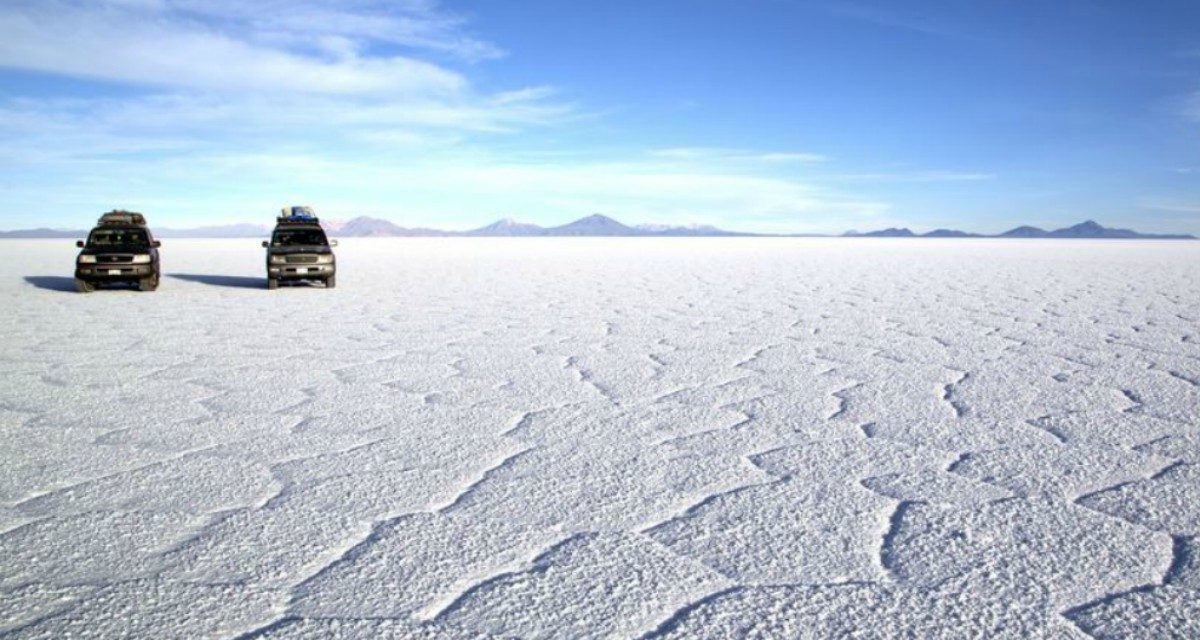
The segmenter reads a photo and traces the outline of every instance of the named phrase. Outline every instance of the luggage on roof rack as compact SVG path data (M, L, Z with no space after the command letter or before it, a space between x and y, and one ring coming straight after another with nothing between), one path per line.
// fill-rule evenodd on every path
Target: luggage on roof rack
M98 226L128 225L139 226L146 226L146 221L144 215L140 213L121 210L114 210L104 214L98 219Z
M310 206L293 206L281 209L281 215L277 217L277 222L282 223L318 223L319 221L315 213Z

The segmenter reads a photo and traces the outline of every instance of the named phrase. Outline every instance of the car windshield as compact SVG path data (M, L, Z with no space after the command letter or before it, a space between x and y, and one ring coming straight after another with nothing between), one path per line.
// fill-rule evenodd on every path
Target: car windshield
M303 228L296 229L277 229L274 233L272 244L279 246L323 246L328 244L325 233L321 229Z
M118 228L98 229L92 231L87 242L88 246L103 247L145 247L149 245L147 232L142 229Z

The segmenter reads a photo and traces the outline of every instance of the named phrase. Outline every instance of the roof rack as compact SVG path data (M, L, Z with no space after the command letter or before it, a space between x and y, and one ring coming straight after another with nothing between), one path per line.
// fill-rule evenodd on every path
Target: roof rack
M114 210L110 212L102 214L98 221L98 226L146 226L146 221L144 215L140 213L123 210Z
M319 223L319 220L312 208L307 206L294 206L281 209L281 213L277 218L277 223L306 223L310 224Z

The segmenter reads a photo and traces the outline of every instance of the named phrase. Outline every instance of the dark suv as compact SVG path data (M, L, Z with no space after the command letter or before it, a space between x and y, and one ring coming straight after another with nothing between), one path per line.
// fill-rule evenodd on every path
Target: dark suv
M77 241L76 245L82 249L76 260L75 279L76 290L82 293L93 292L98 285L113 283L136 284L140 291L153 291L157 289L160 278L159 241L154 239L146 224L145 217L139 213L117 210L102 215L86 241Z
M281 211L270 241L263 241L262 246L267 249L266 263L268 289L277 289L281 282L320 281L328 288L336 287L336 260L331 248L337 244L336 240L329 241L317 217L309 207L292 207Z

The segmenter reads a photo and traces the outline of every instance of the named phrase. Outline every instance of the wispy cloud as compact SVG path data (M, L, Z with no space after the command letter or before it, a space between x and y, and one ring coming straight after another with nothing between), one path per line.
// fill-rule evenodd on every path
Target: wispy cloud
M1200 201L1195 202L1179 201L1148 201L1143 206L1148 209L1165 212L1181 214L1191 214L1200 215Z
M552 87L520 87L493 93L478 92L461 72L377 45L403 45L416 52L449 51L466 58L498 54L498 50L463 33L461 18L441 14L434 3L415 0L384 3L365 0L335 0L326 3L268 1L244 3L221 0L46 0L34 3L18 0L0 7L0 66L126 85L119 90L81 93L79 98L11 98L0 106L0 140L11 154L26 148L34 157L71 156L186 145L209 146L223 142L241 147L303 141L322 145L338 139L391 142L453 132L500 133L559 121L573 112L570 105L556 102Z
M1184 117L1189 119L1200 120L1200 91L1196 91L1189 96L1185 101L1183 106L1182 113Z
M651 156L673 160L780 163L813 163L826 161L827 157L821 154L796 152L774 152L752 151L741 149L732 149L716 147L675 147L677 148L656 149L649 152Z
M538 93L523 97L462 95L437 100L427 97L381 101L349 97L308 97L302 105L294 105L294 96L257 94L222 96L190 92L101 99L13 99L0 104L0 159L7 155L14 161L31 162L53 158L61 160L86 159L97 155L165 149L207 149L223 146L241 150L287 146L334 151L352 141L373 144L389 144L474 135L494 135L548 124L571 116L571 107L548 102Z
M448 13L432 0L261 0L251 3L234 0L164 0L154 4L224 25L232 23L257 32L260 38L294 44L306 38L329 38L336 49L338 40L382 43L443 53L466 60L473 61L502 57L506 53L495 45L469 34L465 17Z
M246 20L222 28L191 17L191 13L163 4L97 3L50 0L31 5L21 2L0 7L0 66L163 88L270 93L276 91L318 94L450 94L464 90L467 81L458 73L405 55L367 55L360 52L371 43L356 31L330 32L321 41L302 31L274 31L273 19L265 18L263 23ZM273 14L256 3L264 17ZM328 46L312 50L313 43L322 42ZM335 37L342 44L328 47Z
M996 175L991 173L964 171L933 170L857 173L829 176L829 179L837 181L895 183L952 182L968 182L994 180Z
M946 39L964 41L982 41L981 37L964 29L948 24L945 18L946 12L941 12L937 18L934 14L915 5L899 3L890 3L885 7L856 2L838 2L819 5L819 8L832 15L878 26Z
M669 167L655 160L581 161L505 158L478 148L465 147L455 154L418 151L399 156L385 151L340 155L304 153L285 149L252 153L195 153L146 158L124 158L119 162L94 159L49 195L38 185L15 185L7 194L9 202L24 203L38 199L42 206L68 208L94 204L96 183L107 184L106 192L123 195L113 206L158 208L183 216L212 218L216 210L223 221L253 220L279 206L272 199L294 199L315 204L333 218L363 214L393 217L403 215L404 223L467 227L505 214L546 223L599 211L633 222L687 223L736 220L739 227L762 230L823 225L836 229L850 221L868 221L888 211L887 202L861 198L793 179L758 175L724 167ZM203 199L182 198L179 194L204 193ZM216 193L210 185L223 185Z

